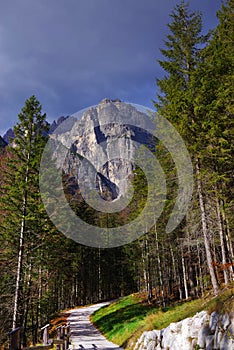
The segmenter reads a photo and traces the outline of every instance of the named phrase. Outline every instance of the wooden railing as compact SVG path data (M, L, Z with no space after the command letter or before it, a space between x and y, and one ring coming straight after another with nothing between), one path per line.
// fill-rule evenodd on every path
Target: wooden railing
M43 343L42 345L26 347L22 347L21 344L21 327L19 327L13 330L8 334L9 336L9 350L47 350L52 349L56 344L56 350L67 350L69 346L70 330L70 325L68 324L57 327L56 332L57 333L55 338L49 338L49 330L50 324L48 324L41 328L42 333L43 331L42 341L43 339Z

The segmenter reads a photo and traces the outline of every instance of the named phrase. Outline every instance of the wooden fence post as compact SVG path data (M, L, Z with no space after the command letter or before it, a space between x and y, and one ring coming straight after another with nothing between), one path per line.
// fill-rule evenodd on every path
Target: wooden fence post
M9 337L9 350L20 350L21 348L21 327L19 327L15 329L8 333Z
M43 330L43 345L48 345L49 343L49 328L50 324L48 324L41 328L42 332Z
M60 326L58 327L57 328L57 340L61 340L61 326ZM56 350L60 350L60 346L61 348L60 344L57 344L56 349Z
M63 339L62 350L65 350L65 326L61 326L61 339Z
M69 348L70 340L70 324L68 321L66 328L66 337L67 341L66 348L67 350Z
M57 329L57 340L49 339L49 328L50 324L48 324L41 328L41 331L43 331L43 345L32 346L23 348L21 348L21 327L19 327L15 329L8 333L9 337L9 350L49 350L53 348L53 345L56 345L56 350L66 350L68 349L70 333L70 325L68 324L63 326L59 326Z
M64 326L64 350L67 350L68 348L68 326L66 326L68 325Z

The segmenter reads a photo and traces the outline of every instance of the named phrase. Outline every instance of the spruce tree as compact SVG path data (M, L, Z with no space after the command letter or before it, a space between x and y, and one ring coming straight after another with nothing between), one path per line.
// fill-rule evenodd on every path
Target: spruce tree
M14 128L15 137L9 149L11 155L8 166L8 182L2 190L3 194L2 201L6 217L4 221L5 231L5 237L12 236L17 245L17 264L15 280L15 288L12 321L13 330L18 325L26 322L24 313L27 312L26 301L23 299L28 295L25 293L24 276L28 274L30 279L31 272L23 273L23 261L30 265L30 251L41 227L39 216L42 211L42 206L40 198L39 185L38 178L39 174L40 158L47 139L48 126L45 120L46 115L41 112L42 107L36 97L32 96L27 100L19 116L19 121Z
M196 176L197 188L201 213L201 221L208 266L214 292L218 293L218 283L213 264L213 259L210 246L208 229L201 176L201 166L199 156L197 150L200 146L200 131L202 120L196 117L194 100L197 93L197 87L193 80L198 66L201 60L201 52L209 36L201 36L202 24L202 19L200 13L189 12L189 6L182 1L179 5L177 5L171 15L172 21L168 26L170 31L165 42L166 49L160 50L166 60L159 60L159 63L166 73L163 78L157 80L157 84L160 89L158 96L158 101L154 103L158 112L172 122L184 139L187 146L194 161L194 169Z
M233 166L233 132L234 128L233 124L234 106L233 100L234 90L234 57L233 53L234 41L234 0L227 0L217 14L219 21L217 28L213 32L212 38L203 53L201 62L196 73L195 79L196 83L199 87L195 102L195 111L198 119L203 120L202 127L200 131L200 137L203 147L200 151L200 159L206 169L206 177L209 184L209 197L213 202L217 212L213 215L214 221L218 224L212 229L219 232L222 268L224 273L224 281L227 285L229 278L227 268L230 265L230 276L233 280L233 244L230 232L233 227L230 227L229 222L232 215L231 213L233 193L230 191L232 182Z

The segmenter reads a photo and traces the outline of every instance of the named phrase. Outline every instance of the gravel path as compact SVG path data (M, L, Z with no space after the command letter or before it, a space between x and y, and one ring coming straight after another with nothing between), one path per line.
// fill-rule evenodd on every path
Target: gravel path
M124 350L115 344L107 340L94 326L90 321L90 315L95 311L103 306L110 304L107 302L105 303L101 303L77 309L70 310L70 315L68 318L69 323L70 321L71 333L70 341L74 349L80 350L84 349L85 350L99 350L97 349L104 350Z

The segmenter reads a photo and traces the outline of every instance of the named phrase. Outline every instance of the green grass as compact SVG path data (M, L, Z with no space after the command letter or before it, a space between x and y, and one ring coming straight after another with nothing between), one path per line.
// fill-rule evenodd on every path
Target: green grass
M155 329L161 329L166 327L172 322L177 322L185 318L190 317L202 310L206 310L209 312L216 310L223 312L227 311L234 310L233 299L234 289L231 288L224 291L217 297L208 296L202 299L194 300L176 304L167 308L156 307L144 302L138 295L131 295L123 298L113 303L106 307L100 309L94 313L91 317L92 320L102 333L110 340L126 349L132 350L136 341L144 331Z
M113 341L119 345L122 345L139 327L139 323L144 321L147 315L148 315L154 311L154 309L152 306L143 304L140 298L135 295L130 295L119 300L106 307L100 309L92 315L91 319L100 330L104 334L106 335L108 339Z

